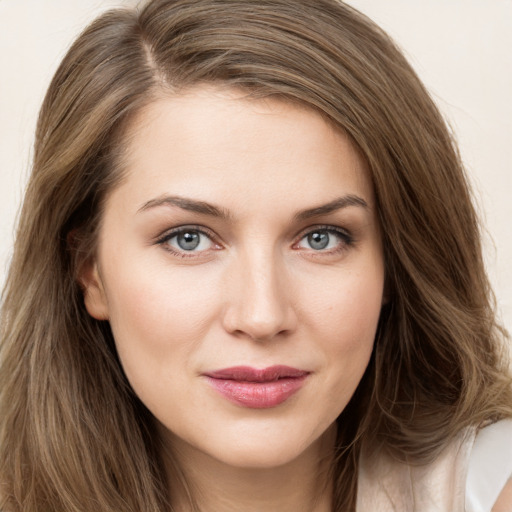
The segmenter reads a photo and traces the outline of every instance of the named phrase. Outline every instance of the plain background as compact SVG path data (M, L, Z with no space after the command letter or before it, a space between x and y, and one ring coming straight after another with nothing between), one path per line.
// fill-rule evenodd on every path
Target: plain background
M468 173L474 186L476 203L486 229L484 236L485 255L489 274L497 295L499 309L505 326L512 330L512 140L512 0L348 0L350 4L362 11L388 31L403 50L422 79L455 132ZM38 109L50 80L67 47L85 24L101 11L111 7L138 4L137 0L0 0L0 286L4 281L12 249L14 227L30 166L34 128Z

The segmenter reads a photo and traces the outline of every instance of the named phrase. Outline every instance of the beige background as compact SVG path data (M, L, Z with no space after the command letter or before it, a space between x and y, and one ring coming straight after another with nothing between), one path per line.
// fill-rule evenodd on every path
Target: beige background
M508 330L512 328L512 185L512 0L349 0L350 4L367 14L391 34L402 48L432 93L439 106L453 127L460 144L462 154L475 188L476 201L486 226L485 245L488 270L496 291L501 315ZM0 285L4 280L11 252L14 226L30 164L32 139L37 112L49 80L72 39L89 20L102 10L112 6L136 4L135 0L0 0Z

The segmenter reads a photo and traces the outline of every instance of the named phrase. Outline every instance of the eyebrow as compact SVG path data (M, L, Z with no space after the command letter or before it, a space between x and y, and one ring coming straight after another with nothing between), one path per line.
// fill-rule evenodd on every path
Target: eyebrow
M151 200L145 203L137 212L141 212L164 205L175 206L185 210L201 214L224 219L230 219L232 216L228 211L224 209L203 201L195 200L178 196L164 196Z
M145 203L137 212L141 212L161 206L175 206L188 211L222 219L229 220L233 218L232 214L228 210L211 204L206 202L177 196L163 196L151 200ZM367 209L368 205L364 199L356 195L350 194L335 199L326 204L297 212L294 216L295 221L303 221L315 217L328 215L338 210L351 206L361 207Z
M296 221L301 221L316 217L328 215L338 210L352 206L361 207L368 210L368 204L364 199L356 195L350 194L338 198L326 204L316 207L298 212L294 217Z

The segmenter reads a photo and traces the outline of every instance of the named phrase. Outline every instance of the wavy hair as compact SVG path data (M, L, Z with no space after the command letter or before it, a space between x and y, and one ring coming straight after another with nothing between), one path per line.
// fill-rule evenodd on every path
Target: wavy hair
M385 254L387 303L383 309L371 362L351 402L338 419L339 426L334 480L333 511L354 511L357 488L358 455L362 443L380 443L399 457L420 462L433 458L462 428L512 415L512 395L504 348L505 333L496 323L492 295L482 261L479 226L465 174L449 130L421 82L389 37L358 11L335 0L152 0L139 10L117 10L104 13L77 38L55 74L44 101L37 126L33 166L17 230L14 253L3 296L0 356L0 505L5 512L65 511L132 512L169 510L170 495L151 415L131 390L118 361L108 323L94 320L86 312L76 272L94 253L105 198L122 178L125 131L132 118L154 99L204 82L242 89L255 98L274 97L310 106L350 136L366 160L373 180Z

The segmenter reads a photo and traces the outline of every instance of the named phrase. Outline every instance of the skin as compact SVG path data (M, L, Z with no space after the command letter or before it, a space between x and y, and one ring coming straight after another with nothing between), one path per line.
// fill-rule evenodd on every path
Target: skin
M491 512L509 512L512 508L512 478L510 478L505 485L498 498Z
M372 185L365 163L349 139L314 111L277 100L249 100L239 91L202 86L178 95L163 96L141 112L128 131L124 180L107 198L96 257L82 272L86 307L93 317L110 321L121 363L133 389L156 418L168 461L175 460L191 485L201 510L329 511L331 491L326 476L335 437L335 421L350 399L368 365L383 299L384 263ZM254 410L230 402L207 383L204 372L240 365L264 368L278 363L311 372L300 390L279 406ZM174 229L185 226L201 240L194 250L183 251ZM182 492L171 475L174 504L181 510L190 510ZM310 233L318 233L329 241L326 248L313 247ZM197 207L197 203L213 205L217 211Z

